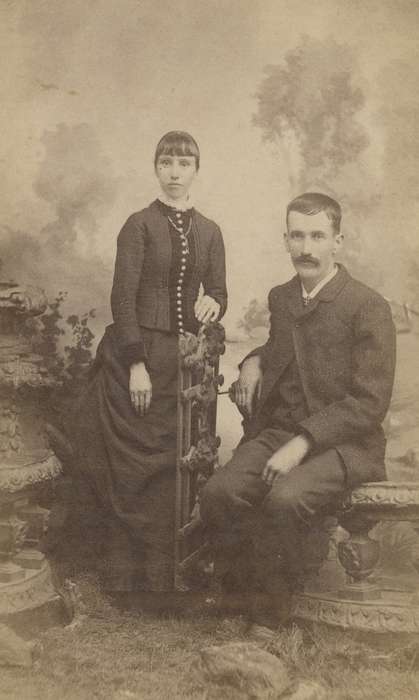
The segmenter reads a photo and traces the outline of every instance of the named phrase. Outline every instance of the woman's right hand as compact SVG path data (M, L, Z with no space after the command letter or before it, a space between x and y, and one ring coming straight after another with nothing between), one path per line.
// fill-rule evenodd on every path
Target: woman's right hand
M131 365L130 370L129 389L131 402L136 412L143 416L149 409L152 397L152 385L149 374L143 362L142 362Z

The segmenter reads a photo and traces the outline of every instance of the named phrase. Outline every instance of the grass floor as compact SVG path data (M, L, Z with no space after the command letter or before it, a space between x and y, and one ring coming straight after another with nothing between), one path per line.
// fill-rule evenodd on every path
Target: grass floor
M54 627L40 635L37 645L37 659L31 669L5 668L0 669L0 700L7 700L217 700L239 700L247 697L246 692L206 683L200 674L199 650L209 645L246 640L243 622L240 618L222 620L200 613L197 606L184 610L183 614L159 616L133 611L120 611L113 607L91 579L80 576L78 582L85 611L74 627ZM419 697L419 642L415 640L398 644L385 642L368 644L353 634L325 628L304 628L296 625L279 633L266 649L283 660L293 678L315 680L324 684L331 700L409 700Z

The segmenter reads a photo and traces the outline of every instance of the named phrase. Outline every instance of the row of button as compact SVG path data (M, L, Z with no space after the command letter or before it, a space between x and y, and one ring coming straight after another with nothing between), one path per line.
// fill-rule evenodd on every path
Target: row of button
M178 330L180 334L184 334L182 307L182 287L184 275L186 268L186 257L188 250L186 237L184 233L182 217L181 212L176 212L177 224L179 224L178 230L180 233L180 237L182 244L182 252L180 273L178 281L177 292L177 316Z

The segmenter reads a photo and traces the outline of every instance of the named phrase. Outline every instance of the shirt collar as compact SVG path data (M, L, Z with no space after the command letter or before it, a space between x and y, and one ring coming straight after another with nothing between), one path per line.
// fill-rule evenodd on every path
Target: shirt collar
M303 299L310 300L314 298L320 291L337 273L338 268L335 264L331 272L316 285L310 293L306 291L302 282L301 283L301 287Z
M193 204L192 199L190 195L185 199L179 200L174 201L170 199L162 192L157 199L167 206L174 210L184 212L189 210L193 208Z

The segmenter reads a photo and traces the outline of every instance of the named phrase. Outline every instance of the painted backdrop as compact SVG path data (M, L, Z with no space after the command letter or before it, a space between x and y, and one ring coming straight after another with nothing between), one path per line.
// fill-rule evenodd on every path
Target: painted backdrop
M282 248L283 212L288 198L310 186L336 195L344 203L348 259L356 273L391 297L419 305L418 253L419 119L418 3L414 0L320 0L315 3L304 0L108 0L0 0L0 28L3 71L0 76L1 250L4 277L41 283L51 296L60 290L68 291L68 312L97 308L96 332L109 320L108 302L117 234L128 214L145 206L157 193L152 164L154 146L163 132L175 128L191 131L202 148L202 169L195 193L197 207L221 224L226 239L231 303L226 325L232 330L251 298L264 299L270 286L288 277L291 270Z

